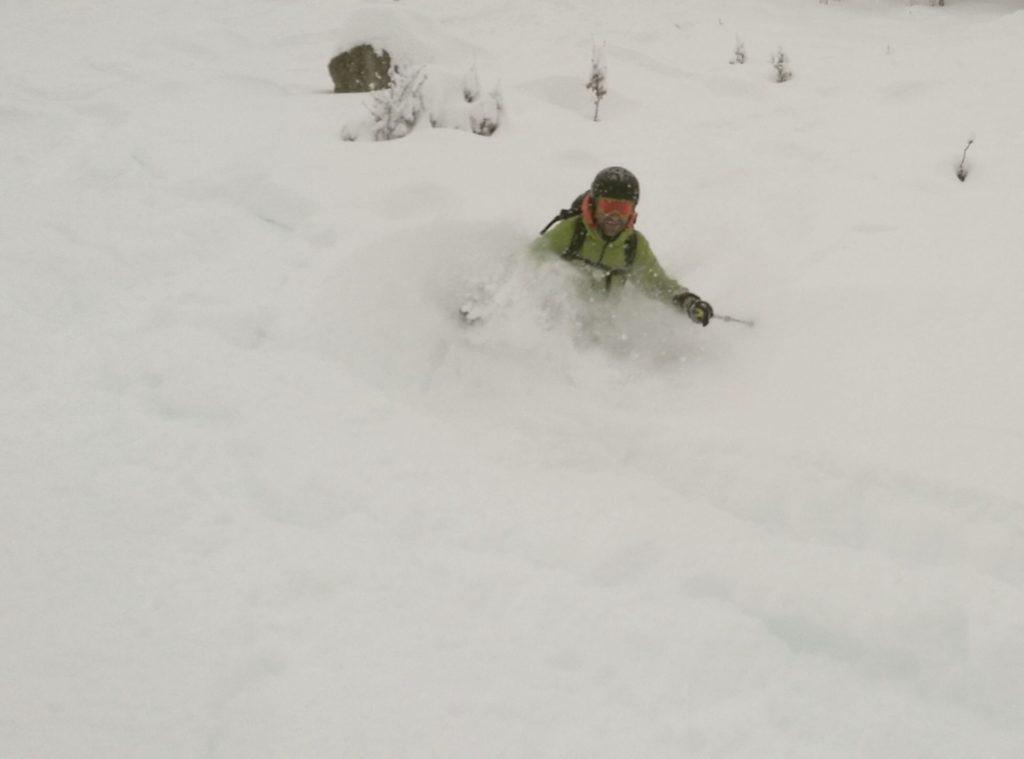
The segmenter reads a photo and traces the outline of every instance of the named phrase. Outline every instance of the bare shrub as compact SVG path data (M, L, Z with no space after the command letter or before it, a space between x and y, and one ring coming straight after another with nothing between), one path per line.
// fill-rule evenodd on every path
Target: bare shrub
M590 78L586 85L587 89L592 91L594 96L594 113L593 120L598 122L599 107L601 101L607 93L607 89L605 85L607 70L604 54L603 45L600 49L595 43L592 53L591 68L591 73Z

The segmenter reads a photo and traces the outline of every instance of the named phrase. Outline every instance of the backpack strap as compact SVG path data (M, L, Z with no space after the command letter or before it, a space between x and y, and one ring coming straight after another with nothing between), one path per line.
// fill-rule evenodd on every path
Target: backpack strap
M638 242L636 231L633 231L625 243L625 265L627 269L631 269L635 262L637 254Z
M543 235L555 224L565 219L569 218L573 215L570 209L563 209L547 223L547 225L538 234Z
M587 193L585 192L576 197L568 209L563 209L541 230L540 235L545 234L551 226L561 221L581 214L582 203Z
M581 215L577 218L572 237L566 250L561 254L564 259L574 259L578 258L586 238L587 230Z

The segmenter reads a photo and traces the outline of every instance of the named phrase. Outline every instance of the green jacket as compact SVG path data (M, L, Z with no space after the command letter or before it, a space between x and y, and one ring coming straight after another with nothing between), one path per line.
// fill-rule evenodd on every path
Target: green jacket
M627 280L655 299L670 303L675 296L688 292L687 288L668 276L654 255L646 238L640 232L628 228L612 241L607 241L596 228L586 222L583 217L572 217L559 222L536 240L532 247L534 251L548 252L563 256L568 250L578 223L585 224L586 235L578 254L568 259L579 265L605 272L603 280L605 290L621 289ZM627 265L626 242L631 235L636 235L635 257L631 267Z

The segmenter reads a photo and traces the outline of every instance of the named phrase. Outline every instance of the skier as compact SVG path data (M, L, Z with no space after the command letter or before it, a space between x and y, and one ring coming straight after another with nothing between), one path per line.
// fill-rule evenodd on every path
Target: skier
M569 261L594 270L599 276L606 291L620 288L630 280L649 296L680 308L695 323L706 327L714 313L711 305L667 275L653 253L647 240L634 226L639 195L639 183L635 175L625 168L614 166L603 169L595 176L590 189L574 202L571 208L562 212L545 228L533 246L533 250L554 253Z

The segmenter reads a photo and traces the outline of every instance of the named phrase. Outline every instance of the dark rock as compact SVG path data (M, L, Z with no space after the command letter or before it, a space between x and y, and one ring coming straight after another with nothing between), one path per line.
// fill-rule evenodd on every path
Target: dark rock
M391 55L385 50L376 51L370 44L361 44L334 57L330 62L328 68L334 84L334 92L340 93L365 92L389 88L390 82Z

